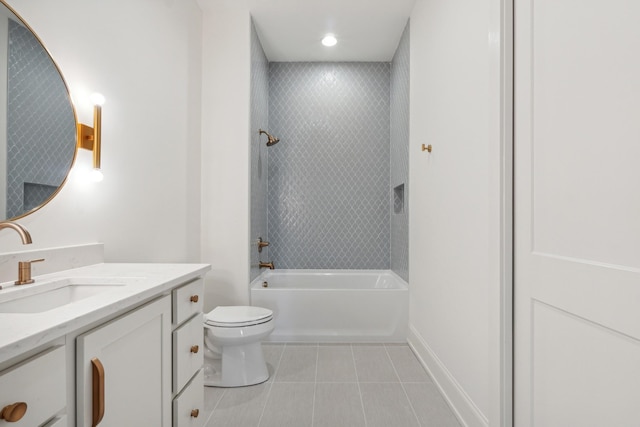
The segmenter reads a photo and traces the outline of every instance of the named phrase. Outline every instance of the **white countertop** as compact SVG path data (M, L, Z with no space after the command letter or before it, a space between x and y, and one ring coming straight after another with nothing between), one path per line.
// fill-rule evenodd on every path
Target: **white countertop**
M204 275L211 267L207 264L135 264L103 263L34 277L36 283L15 287L10 283L1 283L0 300L9 293L24 292L63 278L78 279L108 283L127 283L94 296L47 311L39 313L0 313L0 363L29 351L45 343L59 338L100 320L123 312L163 294L168 294L171 289L194 278Z

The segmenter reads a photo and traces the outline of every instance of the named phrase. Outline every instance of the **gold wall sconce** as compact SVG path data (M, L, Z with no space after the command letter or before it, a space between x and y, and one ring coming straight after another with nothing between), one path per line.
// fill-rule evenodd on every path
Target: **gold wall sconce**
M93 127L88 126L78 122L77 129L77 140L78 148L82 148L93 152L93 170L101 173L101 117L102 105L104 102L104 96L97 94L91 97L94 104Z

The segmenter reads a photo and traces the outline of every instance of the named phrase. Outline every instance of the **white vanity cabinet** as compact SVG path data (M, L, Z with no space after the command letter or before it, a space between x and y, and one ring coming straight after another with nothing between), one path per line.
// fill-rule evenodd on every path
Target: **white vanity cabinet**
M130 427L202 427L204 423L203 349L202 314L203 307L204 275L211 267L205 264L96 264L53 274L46 279L53 283L60 278L87 286L111 286L108 291L64 304L47 311L19 313L0 311L0 343L0 415L5 407L9 413L22 419L9 422L0 418L0 426L33 427ZM13 290L21 292L18 298L43 295L45 291L36 292L37 282L33 287ZM49 288L45 279L40 279L44 290Z
M46 424L42 427L66 427L68 422L67 419L67 415L62 415L64 416L56 417L51 420Z
M169 427L171 423L171 296L165 296L79 336L76 340L77 425L88 426L100 425L101 427L146 426Z
M200 278L171 290L171 295L156 300L81 335L76 338L77 425L92 426L98 421L100 427L144 426L165 427L199 427L203 425L204 388L202 374L203 352L202 300L204 288L203 280Z
M202 316L204 284L202 278L172 290L173 306L172 310L173 326L172 338L173 348L173 427L201 427L204 423L203 409L204 405L203 364L203 321Z
M21 413L27 409L19 420L12 422L0 420L0 426L5 426L27 427L45 425L56 425L55 421L63 418L55 418L60 412L64 412L66 404L66 379L65 346L55 346L0 373L0 413L9 406L8 411L12 409Z

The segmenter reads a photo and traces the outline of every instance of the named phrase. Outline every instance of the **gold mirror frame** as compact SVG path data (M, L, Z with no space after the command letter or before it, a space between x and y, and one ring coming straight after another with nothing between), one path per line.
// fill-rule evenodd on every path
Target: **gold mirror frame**
M0 4L7 8L24 27L30 31L33 36L38 42L51 61L60 78L66 92L66 96L68 100L73 114L74 126L74 131L78 125L78 119L75 107L72 100L68 85L58 65L40 38L30 25L4 0L0 0ZM75 137L73 155L67 171L64 178L60 183L57 188L50 196L37 206L24 212L19 215L9 218L0 218L0 221L7 221L20 219L37 211L46 205L55 198L67 182L69 178L69 174L76 162L78 149L77 134L74 132ZM2 216L7 216L6 210Z

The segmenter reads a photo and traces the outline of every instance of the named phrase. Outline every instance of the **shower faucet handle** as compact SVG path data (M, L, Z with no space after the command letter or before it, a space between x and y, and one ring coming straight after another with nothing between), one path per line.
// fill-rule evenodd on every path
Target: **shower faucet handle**
M260 236L258 239L257 246L258 244L258 252L262 253L262 248L265 247L269 246L269 242L268 241L264 241Z

